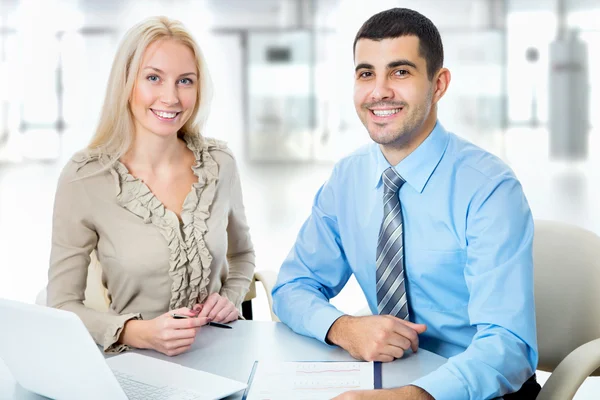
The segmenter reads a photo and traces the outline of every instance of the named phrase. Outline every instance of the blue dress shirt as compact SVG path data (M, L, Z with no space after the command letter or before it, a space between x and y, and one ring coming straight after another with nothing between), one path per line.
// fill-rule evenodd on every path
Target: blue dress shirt
M455 399L485 399L516 391L535 371L538 360L534 309L532 248L533 224L530 210L520 184L511 170L500 159L447 131L439 123L421 145L395 167L406 181L399 193L404 221L406 287L411 321L428 325L427 331L420 336L420 347L449 358L446 365L412 383L428 391L436 400ZM377 315L376 278L376 244L383 213L381 174L390 166L377 144L371 143L336 164L330 178L317 192L310 216L301 229L295 244L281 268L277 283L273 290L274 310L281 320L297 332L324 341L332 324L343 314L328 302L343 288L353 273L366 296L371 311Z

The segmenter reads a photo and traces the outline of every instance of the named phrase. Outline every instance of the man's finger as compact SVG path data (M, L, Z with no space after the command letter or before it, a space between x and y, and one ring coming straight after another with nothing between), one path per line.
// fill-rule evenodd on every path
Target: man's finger
M373 361L387 362L391 362L395 360L395 359L393 356L384 354L381 354L377 356Z
M412 342L407 338L401 335L394 332L394 333L390 338L388 344L389 344L393 346L402 348L403 350L407 350L412 347Z
M397 359L402 358L404 354L404 350L400 347L395 346L391 345L385 345L381 350L381 355L384 356L390 356L394 358L392 359Z
M415 353L418 349L419 341L417 332L403 321L402 322L398 321L398 323L394 324L394 332L404 337L410 341L411 345L411 348Z
M414 330L419 334L420 334L424 333L427 329L427 325L423 324L418 324L408 321L403 321L405 324Z

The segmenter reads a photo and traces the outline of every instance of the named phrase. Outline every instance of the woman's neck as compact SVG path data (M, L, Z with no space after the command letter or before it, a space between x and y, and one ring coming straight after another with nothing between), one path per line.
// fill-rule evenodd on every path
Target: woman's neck
M135 165L136 169L140 169L152 172L171 166L182 160L185 148L185 144L175 135L166 137L162 137L155 135L146 135L142 136L136 136L130 149L122 159L126 164Z

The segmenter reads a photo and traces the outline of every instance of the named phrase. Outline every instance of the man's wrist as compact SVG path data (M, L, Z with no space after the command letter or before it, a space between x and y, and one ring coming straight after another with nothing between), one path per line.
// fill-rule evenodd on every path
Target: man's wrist
M409 398L413 399L411 398L422 400L435 400L433 396L431 396L428 392L421 388L417 386L412 385L406 386L402 389L406 389L406 395L410 395L415 397L409 397Z
M374 400L395 400L399 399L408 400L435 400L429 393L417 386L409 385L411 386L404 386L399 388L391 389L365 390L362 391L348 392L346 397L342 397L345 399Z
M348 315L343 315L335 320L331 326L328 331L325 339L326 343L338 346L344 348L342 343L344 338L344 332L348 330L346 329L348 321L353 317Z

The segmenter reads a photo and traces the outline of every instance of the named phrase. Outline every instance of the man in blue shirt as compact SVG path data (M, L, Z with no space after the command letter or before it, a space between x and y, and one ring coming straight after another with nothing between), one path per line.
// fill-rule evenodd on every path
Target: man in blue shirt
M443 48L439 32L429 19L414 11L396 8L372 16L358 31L354 44L356 110L374 142L336 163L330 178L318 191L311 212L281 270L273 293L275 314L296 332L346 349L354 358L387 362L402 357L408 349L424 348L450 359L445 365L409 385L397 389L346 393L342 398L486 399L517 392L509 398L534 398L539 388L534 375L538 359L535 323L532 256L533 220L520 184L512 171L499 159L444 129L437 119L437 105L450 84L450 73L443 65ZM356 276L374 315L358 317L343 314L328 302L342 290L352 273Z

